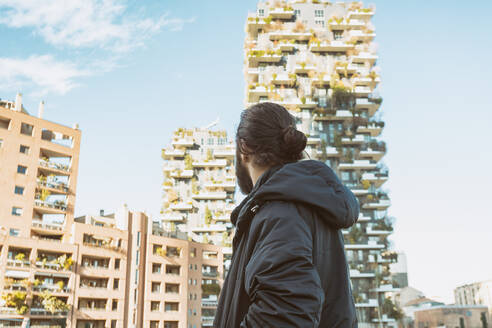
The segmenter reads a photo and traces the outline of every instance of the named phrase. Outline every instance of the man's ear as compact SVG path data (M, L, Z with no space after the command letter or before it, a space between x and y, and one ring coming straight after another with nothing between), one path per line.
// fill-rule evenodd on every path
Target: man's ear
M241 155L241 161L246 164L249 163L249 162L251 158L252 157L246 154L242 154L241 152L240 157Z

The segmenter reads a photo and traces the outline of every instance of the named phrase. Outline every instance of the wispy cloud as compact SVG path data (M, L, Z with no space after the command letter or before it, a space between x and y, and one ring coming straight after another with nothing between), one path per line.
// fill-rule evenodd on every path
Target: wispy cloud
M0 57L0 88L5 89L19 89L25 87L34 85L38 87L38 92L42 94L50 92L64 94L78 85L74 79L91 74L90 72L82 70L72 63L65 61L57 61L50 55L42 56L31 56L25 59L11 58L4 58Z
M142 45L147 38L163 29L167 29L171 31L180 31L186 23L191 23L195 19L172 18L166 13L153 17L147 17L139 10L129 10L125 2L117 0L72 0L68 1L50 0L0 0L0 23L13 28L33 28L36 34L42 36L45 41L56 46L65 46L77 48L98 47L120 52L125 52Z

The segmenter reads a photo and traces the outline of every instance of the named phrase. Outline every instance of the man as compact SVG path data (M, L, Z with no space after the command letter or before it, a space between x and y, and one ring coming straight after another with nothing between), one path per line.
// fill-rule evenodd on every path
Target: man
M236 136L236 173L240 189L247 196L232 213L231 220L236 227L231 265L222 289L214 323L215 328L276 327L280 328L297 327L357 327L357 323L344 250L343 236L340 229L352 226L358 218L359 208L357 200L350 190L343 186L332 170L322 162L311 160L300 161L307 142L306 136L295 128L295 120L283 106L271 103L259 103L242 112Z

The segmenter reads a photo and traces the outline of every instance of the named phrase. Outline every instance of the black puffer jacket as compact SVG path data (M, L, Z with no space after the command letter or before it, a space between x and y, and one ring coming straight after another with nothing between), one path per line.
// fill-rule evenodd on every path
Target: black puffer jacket
M261 328L273 327L278 328L299 327L303 328L320 327L357 327L356 313L351 290L342 234L339 229L351 227L358 219L359 207L357 200L350 190L344 187L331 169L320 161L306 160L270 169L261 176L253 190L232 213L231 220L236 227L236 234L233 241L233 255L229 272L221 292L214 324L216 328L256 327Z

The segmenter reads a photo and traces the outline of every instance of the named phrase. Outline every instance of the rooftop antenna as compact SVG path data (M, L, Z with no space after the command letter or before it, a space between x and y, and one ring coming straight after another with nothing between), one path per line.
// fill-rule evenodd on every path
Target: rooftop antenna
M220 121L220 117L217 117L217 119L205 127L204 129L209 129L217 125Z

